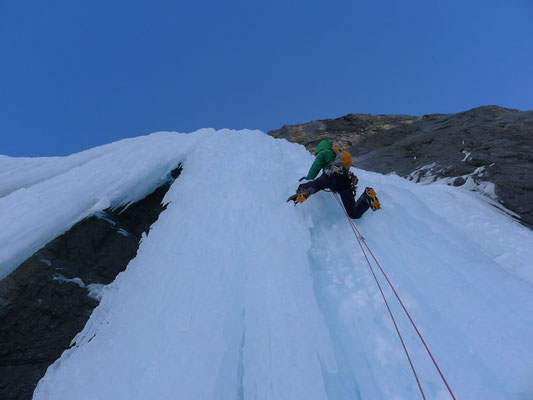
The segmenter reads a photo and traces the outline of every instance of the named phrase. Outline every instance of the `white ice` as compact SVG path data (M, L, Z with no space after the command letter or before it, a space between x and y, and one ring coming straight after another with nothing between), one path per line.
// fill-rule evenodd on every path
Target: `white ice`
M49 368L33 395L38 400L155 399L416 399L421 397L379 292L343 213L331 193L318 193L296 208L285 202L300 177L306 174L313 158L303 147L253 131L203 131L187 135L159 134L126 142L133 150L116 151L108 162L77 170L78 180L86 183L102 179L108 185L119 185L119 196L107 196L113 204L135 200L180 161L184 169L163 200L170 204L143 239L137 256L113 283L102 289L102 300L71 348ZM368 211L356 224L396 288L426 340L458 399L533 399L533 233L470 191L442 185L418 185L396 176L386 176L354 169L360 180L359 187L374 186L384 207L376 212ZM92 200L81 204L79 185L68 168L62 174L31 186L47 185L73 191L71 204L64 201L35 203L35 213L17 220L22 226L34 222L40 211L66 221L41 228L50 238L82 215L99 210L94 185L82 192ZM380 278L428 399L451 398L385 281ZM142 182L140 175L155 178L136 194L130 192ZM25 201L24 192L6 202L16 209ZM129 175L136 180L130 187L123 186ZM139 158L137 151L144 151L143 163L135 165Z
M166 179L170 170L176 167L176 159L187 152L193 142L208 137L211 131L205 130L193 136L173 133L157 133L140 138L123 140L66 157L38 158L34 159L28 158L17 159L4 156L0 157L0 216L1 220L0 239L0 279L8 274L25 259L48 242L65 231L78 221L88 216L111 206L115 207L139 200L152 191Z

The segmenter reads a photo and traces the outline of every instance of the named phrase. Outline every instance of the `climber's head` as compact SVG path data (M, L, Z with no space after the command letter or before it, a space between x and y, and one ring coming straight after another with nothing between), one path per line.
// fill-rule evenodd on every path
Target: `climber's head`
M317 155L322 151L332 148L332 144L330 141L326 140L321 140L323 141L320 141L316 148L315 153L315 155Z

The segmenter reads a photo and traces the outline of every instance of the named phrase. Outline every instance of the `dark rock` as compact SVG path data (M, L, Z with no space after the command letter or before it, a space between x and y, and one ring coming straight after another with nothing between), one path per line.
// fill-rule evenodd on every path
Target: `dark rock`
M89 296L87 286L91 284L109 284L127 265L131 259L135 257L142 233L146 233L166 206L161 203L170 185L169 181L142 200L125 208L114 210L110 209L79 222L69 230L46 245L0 282L0 399L7 400L31 399L35 387L50 365L69 347L76 334L81 331L99 301ZM172 172L172 178L176 179L181 170L181 165Z
M461 183L465 175L473 174L477 182L491 182L495 184L495 192L500 202L508 209L520 215L520 222L531 228L533 224L532 196L533 186L533 111L523 111L493 106L485 106L455 114L434 114L422 116L350 114L341 118L318 121L297 125L285 125L281 129L269 132L272 136L303 144L312 152L321 139L330 139L342 146L349 146L355 166L380 173L395 173L404 177L416 176L415 181L421 181L427 176L442 178L456 178L453 182ZM482 167L482 171L473 172ZM426 169L419 169L432 165Z
M460 176L453 181L453 186L457 186L455 187L461 186L466 183L466 180Z

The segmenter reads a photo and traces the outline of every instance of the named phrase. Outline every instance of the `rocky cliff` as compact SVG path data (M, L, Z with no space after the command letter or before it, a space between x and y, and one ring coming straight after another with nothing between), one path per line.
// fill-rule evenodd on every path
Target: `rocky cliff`
M281 129L268 132L272 136L303 144L312 152L320 140L329 139L341 146L348 146L355 166L363 169L384 173L394 173L418 182L430 182L438 180L457 186L465 185L472 190L478 190L496 199L508 209L516 213L523 224L533 228L533 111L522 111L494 106L485 106L455 114L434 114L421 116L350 114L337 119L320 120L298 125L285 125Z

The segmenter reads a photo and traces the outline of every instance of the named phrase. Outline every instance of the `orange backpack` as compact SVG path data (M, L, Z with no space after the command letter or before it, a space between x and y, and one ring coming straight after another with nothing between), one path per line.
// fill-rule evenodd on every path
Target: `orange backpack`
M342 148L335 147L330 149L336 153L336 157L326 171L325 170L326 174L330 175L333 173L347 173L351 166L351 154Z

